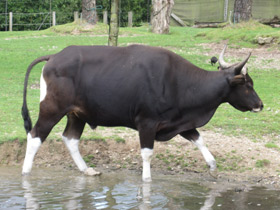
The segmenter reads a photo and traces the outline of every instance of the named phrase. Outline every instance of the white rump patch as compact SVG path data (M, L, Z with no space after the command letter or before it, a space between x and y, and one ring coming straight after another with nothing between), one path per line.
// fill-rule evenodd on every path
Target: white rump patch
M143 161L143 167L142 180L146 182L150 182L151 181L151 177L150 164L153 153L153 149L145 148L143 149L141 149L141 154Z
M27 144L26 153L23 166L22 174L24 175L30 173L32 168L34 158L41 144L41 142L40 138L36 137L37 138L32 138L31 134L29 133L28 132L27 139Z
M66 137L62 136L62 138L67 147L69 151L71 156L79 169L82 172L86 172L84 171L88 168L79 151L79 140L75 139L69 139Z
M43 67L41 76L40 81L40 102L41 102L45 99L47 92L47 87L46 82L43 76L44 67Z

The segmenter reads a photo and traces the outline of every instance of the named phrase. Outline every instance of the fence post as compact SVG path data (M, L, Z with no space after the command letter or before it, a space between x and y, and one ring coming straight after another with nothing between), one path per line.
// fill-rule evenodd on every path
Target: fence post
M78 11L75 11L74 14L74 22L78 21L79 17Z
M130 11L128 13L128 27L132 27L133 23L133 13L134 12Z
M228 0L225 0L224 3L224 22L228 21L227 20L228 12Z
M232 11L230 11L228 22L231 24L232 24Z
M56 24L56 12L54 10L52 13L52 26L55 26Z
M106 26L108 23L108 12L107 11L103 11L103 22Z
M13 13L11 12L9 12L9 31L12 31L13 27Z

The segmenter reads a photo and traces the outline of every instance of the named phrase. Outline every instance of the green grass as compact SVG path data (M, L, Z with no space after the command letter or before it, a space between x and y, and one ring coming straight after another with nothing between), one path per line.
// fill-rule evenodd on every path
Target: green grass
M42 55L53 54L58 52L67 46L72 45L107 45L107 29L105 25L100 24L89 31L84 31L76 25L72 23L63 26L59 26L43 31L13 32L0 32L0 127L0 143L6 141L18 139L22 141L26 139L26 135L23 126L21 115L23 84L25 73L28 66L34 59ZM221 29L203 29L172 27L170 34L164 35L154 34L150 32L149 24L138 28L120 28L119 46L124 46L133 43L164 47L171 50L187 59L196 65L207 70L217 70L209 64L209 56L204 56L205 49L199 44L203 43L218 42L227 39L236 46L243 46L256 47L254 40L257 34L266 36L270 34L278 36L280 30L261 26L252 31L237 27L233 28L228 27ZM262 70L261 66L258 68L250 69L250 74L255 83L255 88L264 102L265 108L263 112L256 114L239 112L227 104L222 104L210 122L205 128L236 136L246 136L254 140L269 136L275 142L279 141L279 131L280 119L279 115L280 99L279 71L275 69ZM33 123L35 123L38 115L39 101L39 82L41 71L44 63L40 63L34 67L29 79L28 98L28 105ZM65 117L52 131L49 138L54 139L59 139L64 129L66 122ZM105 139L100 136L96 136L87 125L82 139ZM70 34L76 27L80 33Z
M269 165L270 163L270 161L266 159L261 159L263 160L257 160L255 164L256 167L259 168L264 168L264 167Z
M265 147L269 148L280 149L279 146L272 142L269 142L265 144Z
M256 47L257 45L257 38L260 37L272 37L274 38L276 43L280 44L280 30L276 30L270 27L253 20L251 20L251 21L238 24L228 25L226 27L220 28L216 30L212 30L208 33L204 32L201 32L196 35L198 37L202 37L207 38L211 40L217 41L224 40L228 40L229 44L233 44L238 46L251 47Z

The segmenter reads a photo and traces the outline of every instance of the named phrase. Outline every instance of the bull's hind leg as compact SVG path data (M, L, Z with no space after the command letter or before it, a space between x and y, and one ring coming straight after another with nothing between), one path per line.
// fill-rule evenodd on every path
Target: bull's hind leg
M87 166L85 162L81 156L79 150L79 141L80 137L82 134L85 124L86 123L82 121L73 114L68 114L67 117L67 124L62 136L62 138L64 142L70 153L70 154L80 171L84 172L87 168Z
M62 138L64 142L70 153L70 154L74 161L80 171L88 175L99 175L100 173L95 171L91 168L88 168L79 151L79 141L80 137L82 134L85 124L85 122L80 119L74 114L68 114L67 117L68 121L65 129L63 133Z
M28 133L27 138L27 144L25 157L23 166L22 171L22 175L26 175L30 173L32 168L34 158L41 144L41 139L38 137L34 137L34 139L30 133Z
M34 158L41 144L46 138L50 132L51 130L59 121L64 115L64 113L60 112L59 111L53 103L49 103L43 102L40 105L40 109L39 116L38 120L35 125L29 133L28 132L27 138L27 142L26 153L22 170L22 175L26 175L30 173L32 168Z
M181 133L180 135L194 143L198 148L202 154L207 164L210 168L210 175L216 178L217 176L216 162L213 156L205 145L203 139L200 135L198 131L195 129Z

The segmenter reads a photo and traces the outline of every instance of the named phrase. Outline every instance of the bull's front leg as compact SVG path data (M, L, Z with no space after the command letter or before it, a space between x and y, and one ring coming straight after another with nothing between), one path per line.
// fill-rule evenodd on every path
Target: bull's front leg
M153 149L148 148L144 148L142 149L141 150L141 154L143 162L143 163L142 180L145 182L150 182L152 181L151 176L151 174L150 165L153 153Z
M139 126L138 130L139 130L140 143L141 147L141 155L143 162L142 180L145 182L150 182L152 181L151 176L151 161L153 153L154 142L155 134L155 129L153 129L148 123L146 124L142 124L142 126Z
M195 129L181 133L180 135L189 140L196 145L202 154L206 162L210 169L209 170L210 175L215 178L217 178L217 173L216 160L205 145L203 139L200 135L198 131Z

